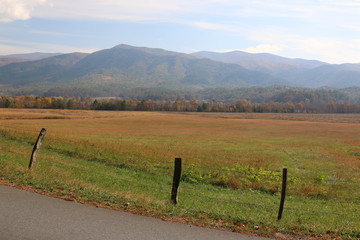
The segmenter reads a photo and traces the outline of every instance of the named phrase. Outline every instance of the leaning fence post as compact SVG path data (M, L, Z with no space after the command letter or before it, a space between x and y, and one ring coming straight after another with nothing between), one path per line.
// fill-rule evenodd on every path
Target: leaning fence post
M287 168L283 168L282 183L281 199L280 204L278 216L278 220L281 220L284 206L286 193L287 177Z
M180 182L181 174L182 163L182 159L180 158L175 158L174 173L173 178L172 191L171 195L171 199L174 205L178 203L178 190Z
M29 169L32 169L34 165L36 160L36 156L39 149L42 143L43 139L44 138L46 133L46 129L44 128L42 128L40 132L36 142L33 149L30 160L29 165Z

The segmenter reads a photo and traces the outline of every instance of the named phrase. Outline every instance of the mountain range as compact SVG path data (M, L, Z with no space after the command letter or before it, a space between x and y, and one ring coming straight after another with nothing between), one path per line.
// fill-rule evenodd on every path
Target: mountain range
M293 86L306 87L332 87L341 88L355 86L360 86L360 64L330 64L316 60L294 59L287 58L265 53L254 54L238 51L224 53L206 52L200 52L194 53L191 55L201 58L210 59L221 62L237 64L251 70L258 71L270 74L276 77L288 80Z
M0 66L6 65L10 63L25 62L31 61L38 60L45 58L56 56L62 54L60 53L46 53L34 52L36 53L22 54L18 54L6 55L0 56Z
M47 54L41 53L17 55L0 56L0 93L9 93L20 90L29 93L45 92L51 89L61 87L65 88L99 89L114 89L155 88L190 91L212 88L234 88L258 86L264 87L277 85L303 87L320 87L324 86L338 88L360 86L360 64L346 64L334 65L314 60L294 59L286 58L270 54L254 54L238 51L226 53L200 52L189 54L174 52L161 49L137 47L122 44L111 48L98 51L91 54L81 53L59 54L61 53Z

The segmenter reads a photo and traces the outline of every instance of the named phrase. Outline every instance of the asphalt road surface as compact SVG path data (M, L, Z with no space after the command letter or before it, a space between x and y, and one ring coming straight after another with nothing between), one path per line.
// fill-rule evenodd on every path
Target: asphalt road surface
M30 192L0 185L0 240L164 240L209 240L213 239L230 240L267 240L265 238L250 236L224 231L197 227L179 223L173 223L149 217L140 216L129 213L93 207L37 194Z

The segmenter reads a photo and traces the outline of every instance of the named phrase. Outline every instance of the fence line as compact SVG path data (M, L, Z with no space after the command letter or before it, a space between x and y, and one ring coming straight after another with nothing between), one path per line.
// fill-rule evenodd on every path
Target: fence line
M282 179L283 179L282 183L281 200L278 215L278 220L282 219L282 214L284 209L288 210L304 212L309 212L313 214L325 214L338 215L342 216L347 214L332 212L328 212L313 210L296 208L292 207L284 207L286 193L287 175L287 170L285 167L283 170ZM181 179L182 167L182 158L175 158L174 172L172 188L171 195L171 200L174 204L178 204L178 190L180 183ZM266 205L254 203L245 202L232 198L220 198L202 194L200 193L196 193L197 195L201 195L207 199L210 199L218 201L220 200L225 202L238 203L244 205L258 208L269 209L273 210L274 207ZM46 132L46 129L42 129L39 136L37 141L35 144L33 153L38 148L41 143L38 144L40 138L44 136ZM257 175L263 176L267 175L273 177L278 177L278 172L268 171L271 173L262 173ZM349 181L325 179L322 180L328 180L339 182L349 182ZM228 168L215 169L218 171L223 171ZM187 170L193 170L193 164ZM29 168L32 164L32 160L29 166ZM193 196L191 199L196 200ZM208 170L209 168L204 167Z

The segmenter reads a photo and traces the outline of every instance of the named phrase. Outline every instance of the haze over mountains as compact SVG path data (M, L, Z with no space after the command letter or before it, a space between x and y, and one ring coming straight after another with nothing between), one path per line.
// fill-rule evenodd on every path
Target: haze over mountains
M287 58L271 54L265 53L258 53L256 54L239 51L235 51L222 53L202 51L202 52L191 53L192 55L200 58L208 58L217 61L228 63L232 63L240 65L246 68L259 71L266 72L273 74L278 74L281 72L292 70L302 70L314 68L327 64L327 63L322 62L314 60L294 59Z
M0 66L2 66L10 63L23 62L31 61L35 60L39 60L45 58L56 56L62 54L60 53L46 53L34 52L36 53L22 54L18 54L6 55L0 56Z
M314 60L294 59L287 58L265 53L254 54L238 51L234 51L232 52L223 53L207 52L200 52L194 53L191 55L201 58L205 58L226 63L232 63L240 65L248 69L268 73L276 77L288 80L293 86L306 87L335 87L339 88L355 86L360 86L360 64L339 64L341 65L330 64Z
M122 44L109 49L98 51L91 54L80 53L60 54L41 54L1 56L0 79L1 92L6 93L21 89L27 93L43 91L58 87L93 89L106 89L157 88L192 91L213 88L234 88L258 86L263 87L278 85L300 87L325 87L342 88L356 86L360 86L360 64L347 64L335 65L313 60L291 59L269 54L254 54L237 51L226 53L200 52L191 54L180 53L157 49L131 46Z

